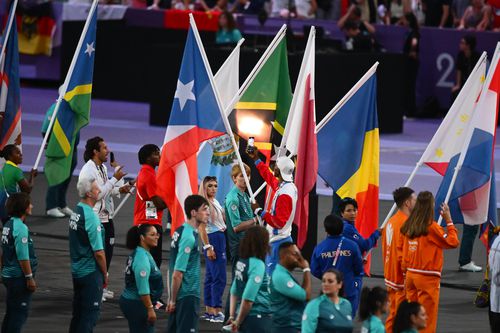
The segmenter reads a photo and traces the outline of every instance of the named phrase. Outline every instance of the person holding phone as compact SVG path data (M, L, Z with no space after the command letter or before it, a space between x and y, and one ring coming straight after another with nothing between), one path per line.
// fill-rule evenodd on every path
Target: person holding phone
M279 260L279 245L285 242L293 242L291 236L292 226L295 214L298 195L296 186L293 182L294 162L288 157L284 156L278 157L274 170L274 174L270 172L269 168L259 157L257 148L251 146L246 148L248 156L254 160L258 171L261 176L272 189L274 193L270 210L266 211L259 207L255 208L255 215L259 215L267 225L268 232L270 233L270 243L271 249L270 253L266 258L266 271L271 276L275 267Z
M131 184L124 184L123 178L126 174L121 166L114 164L115 171L111 179L108 175L107 169L104 163L108 161L109 152L110 152L104 139L100 137L93 137L87 141L84 154L84 159L86 163L82 168L79 175L79 179L90 178L95 179L101 191L93 208L94 212L98 214L99 218L103 225L105 233L104 249L106 256L106 265L108 270L112 259L115 241L114 220L114 207L113 196L119 197L120 194L130 192ZM114 293L106 288L103 294L103 300L114 297Z

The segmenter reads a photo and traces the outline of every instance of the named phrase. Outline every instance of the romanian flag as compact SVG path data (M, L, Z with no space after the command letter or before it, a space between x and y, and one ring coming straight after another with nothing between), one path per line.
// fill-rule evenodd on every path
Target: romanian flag
M363 237L369 237L378 227L379 173L379 133L377 113L376 72L371 75L339 110L327 124L317 133L319 162L318 173L328 184L340 198L351 197L357 200L359 208L355 226ZM369 272L370 262L368 262L364 269Z
M49 56L52 54L52 42L56 27L56 22L53 14L51 1L45 3L29 7L21 4L20 3L17 11L17 26L19 33L19 52L23 54L35 55L42 54Z
M95 2L89 13L86 24L82 33L83 38L81 39L73 58L72 65L74 64L73 71L71 66L63 86L65 89L61 100L54 111L57 115L53 125L52 131L46 152L45 172L49 185L56 185L66 180L70 175L70 169L75 140L76 136L82 127L86 126L89 122L92 85L96 40L97 6L97 2Z

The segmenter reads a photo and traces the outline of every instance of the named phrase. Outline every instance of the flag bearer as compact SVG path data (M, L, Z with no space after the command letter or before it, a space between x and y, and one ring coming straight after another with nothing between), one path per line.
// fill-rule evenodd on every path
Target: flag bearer
M360 294L358 284L362 277L363 273L363 266L361 254L356 243L342 235L343 227L343 222L337 215L328 215L324 221L324 227L327 234L327 238L317 245L314 250L311 259L311 266L312 274L320 280L324 273L328 270L332 268L339 270L343 275L343 297L347 299L351 303L352 309L352 316L354 317L359 304Z
M271 276L279 259L278 249L281 243L288 242L292 242L291 234L293 222L295 215L297 200L297 189L293 181L294 163L289 157L281 156L277 160L272 174L266 164L259 159L258 151L255 147L253 151L247 149L247 153L255 162L255 164L261 176L272 189L275 194L272 200L271 210L267 212L260 208L255 209L256 215L260 215L265 223L270 234L270 243L271 249L270 253L266 258L266 271Z
M383 230L382 237L382 253L383 259L385 284L387 288L389 303L389 312L386 321L385 328L388 333L392 333L392 328L395 316L400 303L405 299L404 278L401 266L402 254L397 246L401 237L400 229L409 216L415 205L416 201L416 195L412 189L407 187L400 187L393 192L393 197L398 209L398 210L388 221Z
M408 219L401 228L402 237L398 245L402 250L403 255L402 266L406 274L405 284L407 299L413 302L418 302L424 306L429 317L426 328L422 332L428 333L436 331L438 313L441 273L443 265L443 249L449 249L458 247L459 243L456 229L453 223L448 205L443 202L440 213L446 223L447 231L445 232L442 227L433 221L434 213L434 197L430 191L419 192L415 206Z

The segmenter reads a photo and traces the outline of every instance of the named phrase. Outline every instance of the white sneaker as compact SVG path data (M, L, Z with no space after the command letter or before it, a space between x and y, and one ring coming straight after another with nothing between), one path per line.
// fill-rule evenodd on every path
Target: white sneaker
M480 266L475 265L475 264L472 260L471 262L465 265L463 265L459 267L459 271L476 272L480 272L482 271L482 267Z
M109 299L113 299L114 297L114 292L111 291L106 288L104 289L103 290L103 298Z
M65 217L65 214L58 209L60 208L52 208L54 209L47 210L46 214L50 217L59 218Z
M60 212L64 214L65 216L70 217L73 213L73 212L70 208L66 206L66 207L60 209Z

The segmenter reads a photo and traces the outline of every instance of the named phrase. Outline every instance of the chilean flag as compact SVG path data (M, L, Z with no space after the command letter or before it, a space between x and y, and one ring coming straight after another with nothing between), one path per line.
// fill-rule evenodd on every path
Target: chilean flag
M200 144L204 141L226 133L220 110L210 78L212 74L211 70L205 66L202 56L202 45L198 43L193 30L197 28L192 26L189 30L173 103L164 141L157 179L158 194L166 202L172 217L172 234L186 219L183 208L185 197L197 192L197 152Z
M499 42L479 98L474 108L470 124L465 132L465 144L462 153L453 156L450 161L436 197L436 215L438 214L439 204L444 200L452 179L455 167L460 167L452 190L449 202L451 212L454 221L472 225L482 224L488 221L496 226L496 213L490 216L490 203L496 206L496 200L490 200L495 197L494 188L491 183L494 171L494 146L496 131L498 104L500 93L500 69L498 65L500 53L500 44Z
M18 42L15 18L14 16L11 30L6 43L6 52L0 67L0 79L1 83L0 92L0 150L9 144L21 145L21 115L20 92L19 67L19 57ZM14 8L9 15L13 15Z

